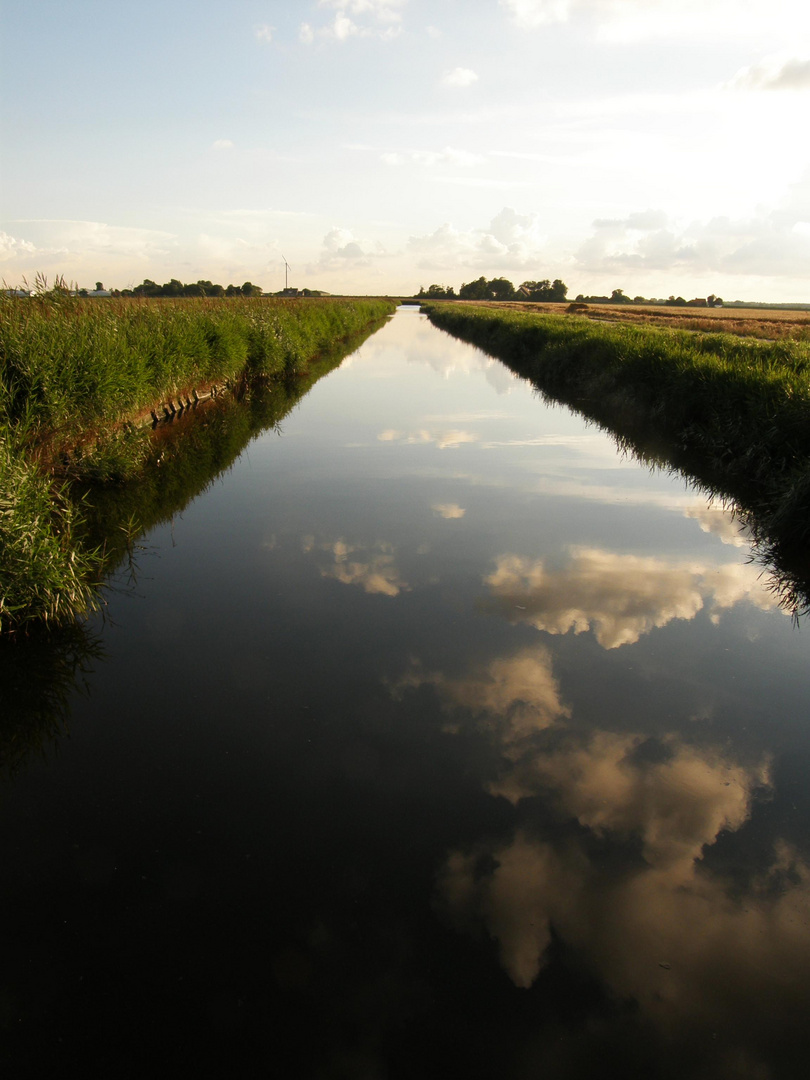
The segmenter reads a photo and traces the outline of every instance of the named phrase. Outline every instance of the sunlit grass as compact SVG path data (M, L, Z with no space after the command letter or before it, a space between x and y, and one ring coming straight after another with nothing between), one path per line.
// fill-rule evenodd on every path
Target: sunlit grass
M721 333L702 334L657 327L596 322L572 315L535 314L463 305L433 304L424 306L434 324L485 349L548 392L576 406L608 426L634 427L653 438L667 441L673 453L689 452L701 471L736 496L739 491L753 510L760 535L800 549L810 541L810 343L794 341L763 342Z
M103 568L104 553L90 550L80 541L82 513L65 481L99 484L130 479L147 465L150 445L145 431L129 422L171 400L222 383L244 387L269 380L302 375L313 360L394 310L390 301L308 299L287 301L261 298L154 300L81 299L58 287L28 299L0 294L0 632L38 621L65 622L87 613L97 601L95 586Z

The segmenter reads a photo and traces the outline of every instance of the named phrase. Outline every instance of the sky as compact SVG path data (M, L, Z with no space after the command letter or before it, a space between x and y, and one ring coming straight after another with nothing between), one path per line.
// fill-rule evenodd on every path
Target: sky
M725 299L810 302L810 7L805 0L225 0L139 0L138 4L90 0L0 0L0 277L10 285L59 274L83 287L130 287L145 279L257 284L272 292L289 285L347 294L412 294L422 287L503 276L514 282L563 278L571 296L624 290L629 296L721 296Z

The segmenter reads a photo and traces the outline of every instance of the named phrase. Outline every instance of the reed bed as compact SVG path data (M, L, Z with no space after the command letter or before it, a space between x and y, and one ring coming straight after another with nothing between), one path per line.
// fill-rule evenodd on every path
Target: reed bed
M706 334L643 326L595 323L577 316L546 315L433 303L423 307L436 325L487 350L550 394L578 407L605 425L668 446L670 456L688 453L700 472L751 509L759 536L797 553L810 544L810 344L796 341L762 342L720 333Z
M154 300L128 299L80 299L58 289L29 299L0 295L0 633L45 620L61 624L89 612L97 601L96 587L104 556L80 543L82 512L73 495L77 483L127 480L143 468L148 458L148 439L128 422L165 401L226 380L242 387L271 380L302 375L310 362L391 312L395 304L384 300L283 300L262 298Z

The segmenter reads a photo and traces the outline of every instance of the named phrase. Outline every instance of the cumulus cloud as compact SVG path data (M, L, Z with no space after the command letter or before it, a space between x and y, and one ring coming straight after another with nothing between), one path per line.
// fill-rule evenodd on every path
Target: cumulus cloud
M317 263L307 266L307 273L326 272L344 272L351 269L369 267L374 259L384 257L386 253L382 245L371 243L356 237L352 231L343 227L333 227L323 238L321 255Z
M30 219L17 223L24 226L30 239L20 241L9 236L0 248L12 257L25 258L32 256L46 260L71 258L78 261L83 255L99 255L140 259L166 256L175 247L176 239L175 234L154 230L112 225L102 222L56 219Z
M637 992L642 988L637 976L649 978L651 950L638 947L663 916L665 938L668 931L681 942L714 920L691 921L711 893L716 904L714 916L724 918L732 912L721 886L696 873L706 847L713 845L722 832L739 830L750 817L755 794L771 787L771 766L766 757L745 765L716 746L695 746L670 733L659 738L638 734L596 731L586 735L540 725L517 731L507 716L493 727L506 771L489 790L514 802L536 797L604 843L636 841L642 857L621 874L612 869L600 879L598 862L591 866L588 854L591 844L567 842L561 850L519 831L512 840L450 853L436 881L441 904L460 929L472 930L482 921L498 943L502 965L517 986L530 987L543 967L552 927L572 944L583 944L591 934L605 941L590 941L592 959L614 960L626 952L615 941L625 941ZM602 976L615 985L626 967L602 969ZM668 947L656 955L684 961L683 950ZM800 878L803 902L810 879L806 866ZM607 916L595 917L594 900ZM784 851L777 861L794 861L791 855Z
M213 142L211 148L218 151L232 149L234 145L233 141L226 139L218 139Z
M741 69L726 86L730 89L752 91L803 91L810 90L810 57L788 56L781 54L763 58L759 63Z
M513 802L542 793L550 794L562 812L597 834L611 833L623 838L638 837L647 864L668 869L679 865L684 874L723 830L736 830L748 819L753 791L770 786L770 762L765 758L748 769L729 759L715 748L691 746L672 734L659 739L638 735L597 731L586 739L564 739L559 747L540 753L534 745L515 760L504 777L490 786L491 793L507 797Z
M594 272L641 269L645 271L683 269L695 274L703 272L790 277L803 275L810 260L810 232L802 227L810 221L810 178L805 177L790 189L780 204L771 210L761 209L747 218L716 217L706 221L683 222L672 219L660 211L647 210L616 219L596 219L592 225L592 233L575 252L575 260L583 270Z
M457 448L463 444L479 442L480 436L474 433L460 429L426 429L404 432L393 429L386 429L377 436L378 441L385 442L394 442L404 445L433 445L440 450Z
M446 73L442 78L442 83L448 87L464 88L469 86L478 81L478 76L476 72L469 68L458 67Z
M797 1016L810 1009L810 993L805 975L810 956L810 926L802 914L810 901L810 867L794 848L778 840L769 861L736 898L721 878L698 870L698 861L606 872L580 842L558 847L519 829L512 839L450 852L436 879L438 905L459 931L476 934L483 925L497 943L501 965L517 987L531 987L545 964L552 933L591 962L598 976L620 1001L633 1001L644 1017L671 1033L673 1025L732 1031L742 1047L755 1031L754 1047L763 1036L763 1025L777 1023L770 1037L780 1039L785 1008ZM715 818L702 816L698 793L696 824L704 825L712 844ZM761 1010L763 979L778 998L765 1013ZM748 814L736 814L724 828L737 829ZM689 818L689 792L684 790L681 807ZM760 1070L745 1070L746 1075L760 1075Z
M553 674L550 653L541 646L533 646L510 656L496 658L486 666L462 677L452 678L440 672L427 671L417 662L400 678L388 686L395 697L401 697L405 692L425 686L434 686L446 711L451 714L463 710L497 733L500 750L507 759L520 761L537 733L570 716L570 709L561 701L559 686Z
M732 512L720 506L710 504L706 506L699 505L687 507L683 511L686 518L695 520L703 532L715 535L725 544L741 548L749 547L753 541L749 529L737 520Z
M430 234L409 237L408 251L418 257L418 268L429 270L476 270L490 272L497 270L536 270L541 259L545 237L536 214L521 214L510 207L504 207L485 227L466 231L458 230L450 223L444 223Z
M402 9L408 0L319 0L319 7L335 9L335 13L331 22L315 28L309 23L300 24L299 39L303 44L312 44L316 39L344 42L354 37L375 37L388 41L401 33Z
M467 510L454 503L440 503L432 505L431 509L435 515L446 520L461 519L465 514Z
M765 611L779 606L777 598L760 583L758 569L747 563L708 566L621 554L595 549L573 549L569 563L559 570L547 571L544 562L510 554L498 557L495 570L483 580L491 591L494 607L512 622L526 623L549 634L581 633L591 629L602 648L611 649L638 641L640 637L677 619L691 620L706 606L713 616L745 599Z
M13 260L21 255L32 255L36 253L37 249L33 243L24 239L14 237L3 231L0 231L0 261L4 262Z
M325 8L331 8L349 12L354 15L361 16L368 15L383 22L399 22L402 17L401 11L407 4L408 0L319 0L319 6Z
M321 561L324 552L328 557L326 565L321 566L321 576L335 580L343 584L359 587L366 593L395 597L410 587L402 578L396 565L395 548L389 543L380 541L372 545L352 544L341 538L335 541L317 544L312 536L302 539L302 548L305 553L314 553Z

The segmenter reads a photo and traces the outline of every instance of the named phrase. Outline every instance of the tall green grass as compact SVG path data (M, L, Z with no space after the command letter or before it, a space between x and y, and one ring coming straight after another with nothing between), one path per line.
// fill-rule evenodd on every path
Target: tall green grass
M423 305L434 324L498 357L547 393L571 404L614 431L660 447L671 459L686 456L701 480L712 483L750 509L752 526L759 537L796 552L806 549L810 538L810 344L803 342L765 342L744 340L728 334L702 334L658 328L597 323L570 315L540 315L449 305Z
M0 418L35 433L113 422L195 386L225 379L271 377L300 370L313 356L394 309L388 301L280 300L273 299L83 300L56 292L30 298L0 297Z
M276 299L82 300L58 288L29 299L0 295L0 632L43 620L63 622L84 614L95 604L95 587L105 557L79 542L81 513L66 483L124 480L137 474L148 461L149 441L127 421L171 399L225 381L244 387L268 380L302 375L310 362L394 310L394 303L382 300Z

